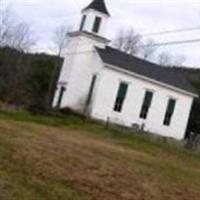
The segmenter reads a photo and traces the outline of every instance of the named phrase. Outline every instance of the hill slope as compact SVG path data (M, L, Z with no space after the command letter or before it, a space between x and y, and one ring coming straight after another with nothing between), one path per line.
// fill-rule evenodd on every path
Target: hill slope
M105 199L114 200L118 199L125 200L186 200L190 199L195 200L199 199L200 193L200 159L199 154L191 153L171 145L167 145L162 142L146 139L148 137L128 133L125 131L106 130L102 127L95 124L88 123L84 123L76 119L68 119L65 121L48 118L32 118L29 116L24 116L17 115L12 118L0 113L0 199L6 200L10 199L21 200L42 200L46 199L51 200L100 200ZM49 122L49 126L40 124ZM27 123L32 120L38 123Z

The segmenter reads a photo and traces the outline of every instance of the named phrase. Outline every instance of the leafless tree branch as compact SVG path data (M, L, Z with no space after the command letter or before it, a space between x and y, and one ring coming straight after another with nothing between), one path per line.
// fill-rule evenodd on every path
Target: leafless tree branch
M143 47L141 47L140 52L141 57L147 60L153 59L151 58L153 57L155 52L157 49L154 45L156 43L151 39L150 39L146 41L145 40Z
M141 40L141 36L138 34L132 29L128 31L120 30L115 39L114 38L113 46L122 51L128 54L135 55L137 55L138 54L140 50Z
M159 64L163 66L180 66L184 63L186 59L185 56L181 55L176 55L174 56L167 52L163 52L159 54L157 60L158 64Z
M53 40L55 48L57 52L57 55L60 56L61 56L62 53L65 48L67 47L68 43L68 39L69 39L67 35L68 32L70 32L71 28L70 26L61 25L56 28L53 36Z
M35 43L35 42L32 36L31 26L24 22L20 22L15 16L14 13L10 7L4 9L0 8L0 19L1 17L0 24L0 28L1 26L0 33L0 46L2 47L7 46L22 51L28 51Z

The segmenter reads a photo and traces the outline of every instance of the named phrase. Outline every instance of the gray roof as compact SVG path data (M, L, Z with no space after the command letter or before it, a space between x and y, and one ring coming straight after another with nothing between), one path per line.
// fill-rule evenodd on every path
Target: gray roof
M87 7L83 9L83 11L89 9L93 9L102 13L107 14L105 15L110 15L105 4L104 0L93 0Z
M188 81L184 78L182 74L178 72L176 68L170 67L164 67L139 58L131 55L129 55L123 52L113 48L107 46L105 49L96 48L98 53L103 61L104 62L111 65L115 66L124 70L127 70L154 80L180 89L186 91L190 93L197 94L195 90Z

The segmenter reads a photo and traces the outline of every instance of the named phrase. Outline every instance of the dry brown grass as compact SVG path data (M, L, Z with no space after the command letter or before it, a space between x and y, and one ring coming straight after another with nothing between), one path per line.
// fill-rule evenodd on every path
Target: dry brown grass
M77 200L81 199L92 200L190 200L198 200L200 195L200 165L199 160L193 160L189 162L190 158L184 159L171 154L154 153L140 150L123 146L102 138L97 137L93 137L83 131L74 130L73 128L56 128L39 125L20 122L8 122L1 120L0 123L0 200L9 200L13 199L20 200L24 199L29 200L53 200L62 199Z

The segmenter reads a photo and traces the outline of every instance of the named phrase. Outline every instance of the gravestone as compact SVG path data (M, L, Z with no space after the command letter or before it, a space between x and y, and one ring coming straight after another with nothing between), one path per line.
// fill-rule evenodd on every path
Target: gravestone
M188 139L186 144L185 147L192 150L200 150L200 134L195 133L191 132Z

